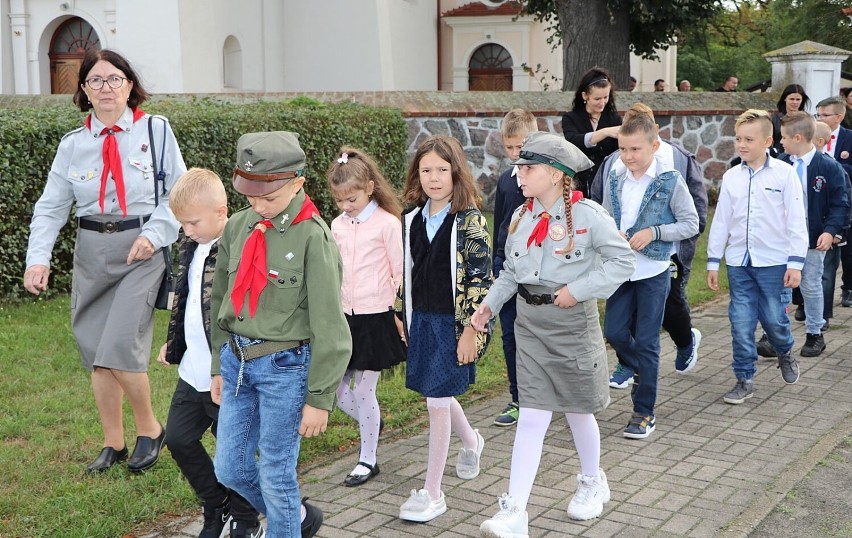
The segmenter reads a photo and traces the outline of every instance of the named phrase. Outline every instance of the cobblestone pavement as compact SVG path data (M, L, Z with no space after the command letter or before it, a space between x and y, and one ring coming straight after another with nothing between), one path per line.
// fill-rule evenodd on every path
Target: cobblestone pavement
M632 440L621 437L631 412L629 390L610 390L613 401L609 408L597 415L602 437L601 465L607 474L613 496L600 518L585 522L569 521L565 509L575 489L579 463L564 417L554 415L529 505L530 537L684 536L688 537L747 536L816 464L852 432L852 397L847 378L852 360L852 309L836 306L831 330L826 333L827 350L816 359L798 357L802 375L797 385L784 385L774 359L760 359L755 384L755 396L742 405L726 405L721 396L735 384L730 367L731 340L726 300L709 304L693 312L693 323L703 334L698 365L685 376L674 371L674 346L664 334L655 431L647 440ZM447 513L424 525L398 520L398 509L411 490L424 487L428 433L379 443L381 474L360 488L343 488L342 479L354 466L357 456L352 452L329 464L309 470L301 476L302 492L325 511L325 521L318 538L462 537L478 536L478 525L496 512L496 498L508 489L508 475L515 429L495 427L490 423L506 402L504 396L479 400L465 409L471 422L486 439L480 477L468 482L456 478L454 466L459 440L453 439L443 484L448 506ZM147 538L183 538L199 534L200 517L173 521ZM804 340L804 324L793 321L796 355ZM852 487L838 494L850 497ZM614 364L614 355L610 350L610 365Z

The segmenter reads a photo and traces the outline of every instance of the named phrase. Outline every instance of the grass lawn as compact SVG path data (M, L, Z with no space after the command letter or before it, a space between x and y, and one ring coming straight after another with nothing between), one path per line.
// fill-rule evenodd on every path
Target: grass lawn
M91 477L84 474L85 465L100 452L102 435L90 386L90 375L81 368L78 352L70 330L70 316L67 297L0 307L4 327L0 335L0 349L4 349L4 370L0 380L0 500L0 537L127 537L151 528L154 522L170 515L182 515L197 509L194 494L167 452L153 470L136 476L120 465L104 475ZM404 387L404 375L399 371L387 374L379 384L378 395L389 434L402 435L421 429L426 421L424 400ZM316 465L358 445L357 425L339 411L333 413L328 431L320 437L302 441L301 465ZM477 384L460 400L464 401L507 392L500 339L497 334L477 373ZM177 379L177 368L162 368L152 359L150 374L155 414L165 422L170 401ZM688 292L692 305L718 296L705 288L706 234L699 244ZM168 313L157 311L154 352L164 342ZM131 449L136 438L129 406L125 406L126 441ZM212 440L208 435L207 444L212 449ZM727 286L724 274L720 280Z

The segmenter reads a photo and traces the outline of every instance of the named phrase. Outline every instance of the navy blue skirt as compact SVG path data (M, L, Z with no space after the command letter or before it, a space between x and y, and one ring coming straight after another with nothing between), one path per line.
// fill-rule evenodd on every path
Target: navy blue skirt
M457 356L457 342L455 336L455 322L453 314L438 314L413 311L409 334L409 345L407 357L406 387L419 393L426 397L450 397L465 393L470 385L475 383L476 365L472 363L459 367Z

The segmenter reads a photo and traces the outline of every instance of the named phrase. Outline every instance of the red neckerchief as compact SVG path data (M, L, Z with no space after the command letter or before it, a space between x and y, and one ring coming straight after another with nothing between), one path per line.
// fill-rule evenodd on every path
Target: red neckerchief
M245 242L233 289L230 295L235 314L239 316L243 307L246 293L249 293L249 314L252 319L255 315L260 296L268 282L267 273L265 231L269 228L275 228L270 220L261 220L255 226L252 232ZM319 215L319 210L306 194L305 199L299 212L292 222L291 226L308 219L315 215Z
M123 216L127 216L126 198L122 164L117 142L114 135L115 132L124 131L121 127L114 125L110 127L104 127L99 135L107 135L104 139L102 154L103 166L99 195L99 206L102 214L104 210L104 204L107 179L110 174L115 184L119 204ZM138 108L132 108L134 124L146 114ZM92 122L90 114L85 121L85 126L91 131Z
M545 211L539 215L539 219L528 238L527 247L534 243L536 246L540 246L548 234L550 214ZM583 198L582 192L574 190L571 195L571 204L575 203ZM534 205L534 200L530 199L527 205L527 210L532 212Z

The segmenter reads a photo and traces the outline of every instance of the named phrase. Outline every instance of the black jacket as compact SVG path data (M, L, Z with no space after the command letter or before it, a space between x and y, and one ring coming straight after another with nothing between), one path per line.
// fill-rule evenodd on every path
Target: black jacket
M585 110L568 112L562 116L562 128L564 137L582 151L595 164L591 169L578 173L575 179L575 187L583 192L584 196L588 197L590 185L600 165L606 157L618 149L617 139L608 137L601 141L595 146L590 148L586 147L584 139L586 134L593 131L592 125L588 115ZM605 108L598 122L597 129L622 125L622 119L620 115Z

